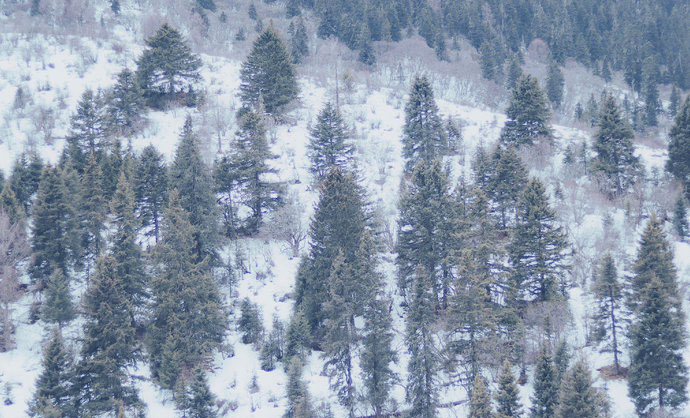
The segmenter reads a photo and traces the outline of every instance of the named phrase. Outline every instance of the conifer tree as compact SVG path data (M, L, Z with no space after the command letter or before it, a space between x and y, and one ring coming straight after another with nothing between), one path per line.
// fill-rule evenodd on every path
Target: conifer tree
M270 371L274 369L277 361L284 359L286 347L286 335L284 323L276 317L274 317L271 331L270 332L265 340L260 354L261 366L262 370L266 371Z
M676 201L674 208L673 224L677 234L682 240L688 235L688 231L687 210L684 197L681 194ZM3 197L0 195L0 199Z
M260 310L257 304L252 302L247 297L242 301L240 309L241 313L238 323L238 329L242 334L242 342L245 344L252 344L259 343L263 335L263 324Z
M176 152L174 161L169 171L169 187L177 189L179 193L179 202L193 228L194 252L195 262L200 262L207 256L212 265L218 261L217 247L219 242L217 228L216 200L212 188L212 180L208 168L202 160L196 135L193 133L191 117L187 117Z
M241 99L247 105L257 108L263 107L266 113L273 115L280 115L287 104L294 100L298 94L298 87L296 81L292 58L289 53L285 44L274 27L270 26L259 35L254 43L251 52L242 66L240 74L241 81L240 90Z
M376 57L375 52L372 45L371 38L371 33L368 28L367 24L362 24L360 28L357 41L359 52L358 57L358 61L366 65L371 66L376 63Z
M658 126L658 115L662 109L656 80L648 79L645 83L645 95L644 118L645 126L654 127Z
M163 210L167 202L167 192L168 182L167 169L164 163L163 156L152 145L148 145L142 152L135 165L133 181L138 216L147 236L153 236L157 244L159 237L159 229Z
M313 408L308 389L302 379L302 360L293 356L288 367L288 380L286 389L288 402L287 408L283 418L313 418Z
M103 198L108 201L112 199L112 197L115 192L120 174L127 159L132 158L129 150L123 153L121 141L116 138L112 142L109 148L100 160L101 180L103 191Z
M564 377L560 393L560 397L557 416L559 418L569 418L573 417L584 418L604 418L608 416L608 403L604 394L600 393L597 389L593 387L591 374L586 364L582 361L578 361Z
M26 154L22 154L16 159L12 169L12 172L6 184L11 188L17 201L21 204L24 213L28 214L30 209L32 196L37 192L43 168L43 163L40 157L37 153L31 153L28 162Z
M101 92L95 93L91 90L86 90L82 95L75 114L71 118L71 126L69 134L66 139L66 143L64 154L67 160L78 173L82 174L88 162L89 157L92 153L98 162L107 147L107 122L103 98Z
M90 275L90 271L93 264L100 253L104 245L101 232L105 218L106 206L103 196L102 177L102 173L95 154L91 153L88 158L87 164L81 177L81 187L82 195L79 200L81 204L79 209L81 221L81 234L82 238L81 247L87 271L87 281Z
M553 62L549 66L546 85L547 96L555 109L559 108L563 98L565 81L562 73L557 63Z
M491 403L491 396L485 380L485 379L478 373L473 382L469 406L469 413L468 418L493 418L495 417Z
M690 195L690 97L688 97L675 117L674 123L669 133L668 159L666 163L666 170L675 176L683 185L685 190L686 196Z
M519 394L512 371L512 367L509 361L506 360L503 365L499 377L499 388L496 394L497 412L497 418L520 418L522 415L521 405L519 402Z
M163 387L171 389L175 387L183 368L197 367L222 342L227 325L219 292L213 279L208 273L208 258L198 260L197 245L188 213L182 207L182 201L178 191L174 190L170 197L164 220L163 238L156 247L154 255L156 270L152 283L153 301L151 307L151 320L149 330L149 351L153 375Z
M63 325L71 321L75 317L75 313L69 288L69 281L60 268L56 268L52 273L47 284L47 288L45 292L45 300L42 306L41 313L42 319L48 322L58 324L60 329Z
M50 340L44 348L42 364L43 369L36 383L36 388L27 412L30 417L50 418L66 418L74 415L73 404L74 399L72 390L73 374L71 356L64 346L63 339L58 328L53 328Z
M594 149L597 155L593 164L594 170L602 174L604 182L601 187L612 196L619 195L629 188L637 179L639 168L638 158L634 154L634 150L632 142L633 132L622 118L615 100L612 96L607 95L601 105L601 111L598 118L598 130L595 140Z
M341 115L339 109L328 101L318 115L316 123L310 132L310 141L308 146L311 163L310 170L317 180L323 180L332 167L348 167L351 163L353 159L353 147L349 142L348 134Z
M534 394L531 399L532 403L530 418L550 418L554 417L558 406L558 383L556 380L556 371L554 367L552 357L547 347L543 345L540 350L539 356L537 360L534 385Z
M291 52L294 64L299 64L303 62L304 58L309 55L308 38L306 28L302 19L298 19L291 37Z
M427 76L416 76L411 89L409 98L405 108L405 124L403 130L403 156L406 160L406 170L411 171L420 160L430 161L441 156L447 149L447 139L434 97L433 91Z
M528 172L521 159L513 147L507 147L499 145L495 149L487 166L488 181L483 189L488 197L492 202L494 206L493 212L502 230L507 232L507 228L514 225L510 218L517 218L517 208L519 200L528 182Z
M518 57L514 55L510 60L507 75L508 75L506 81L507 81L506 88L509 90L513 90L516 86L518 81L522 76L523 74Z
M178 31L165 22L157 32L146 40L147 48L137 62L137 82L152 105L157 103L157 99L171 95L173 99L177 93L192 89L201 78L199 71L201 64L199 57L193 54L186 41Z
M310 327L302 311L296 311L292 317L286 333L285 352L284 356L286 365L289 366L293 358L303 359L306 355L307 349L310 345L312 341Z
M566 288L565 275L567 268L565 261L565 251L567 247L566 237L561 227L556 224L555 213L549 206L545 188L539 180L531 179L520 200L518 208L518 222L509 248L514 288L517 293L515 297L519 303L532 300L547 301L563 297Z
M361 374L364 387L364 399L373 412L373 416L382 416L387 412L386 408L392 387L396 380L396 376L391 367L397 360L397 355L392 346L393 334L391 317L388 311L389 301L374 297L368 304L364 313L365 323L365 333L362 341L363 347L360 359Z
M616 373L620 373L619 353L621 355L621 348L619 343L619 339L622 333L625 318L622 311L623 306L623 296L622 287L618 279L615 264L612 256L608 254L603 257L600 270L597 275L593 287L593 291L597 301L598 309L594 316L596 323L596 329L595 333L597 341L606 341L603 351L609 352L613 353Z
M2 208L9 218L10 222L14 224L25 225L26 217L25 208L16 197L14 191L12 190L11 183L8 182L4 184L0 193L0 208Z
M680 108L681 104L681 99L679 90L673 85L669 101L668 114L671 118L675 118Z
M215 402L215 397L209 388L205 374L202 368L198 368L195 372L192 380L185 394L182 408L177 407L187 416L195 418L214 418L218 416L216 411Z
M677 407L687 400L686 388L688 380L687 370L681 351L685 349L683 315L673 307L676 302L669 299L666 286L659 278L652 276L639 296L641 300L637 316L629 330L630 350L630 367L628 373L628 393L633 400L638 414L646 417L653 411L663 411Z
M136 74L128 69L123 69L117 76L117 80L107 97L107 114L109 129L120 135L129 136L136 132L137 126L142 119L142 115L145 107L144 94L140 86L137 81Z
M527 75L520 78L512 92L509 106L506 111L508 119L501 133L501 142L515 146L531 145L543 137L551 140L551 132L549 124L549 113L543 93L539 86L536 78Z

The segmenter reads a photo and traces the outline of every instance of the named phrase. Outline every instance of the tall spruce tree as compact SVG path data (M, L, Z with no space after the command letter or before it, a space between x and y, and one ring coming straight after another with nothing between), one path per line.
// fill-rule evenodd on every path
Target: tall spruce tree
M309 55L308 41L309 41L305 25L303 20L299 17L293 31L290 42L291 46L291 55L295 64L299 64L303 62L304 58Z
M609 253L602 258L601 266L593 286L593 291L597 301L597 310L594 315L596 326L595 336L597 341L606 341L602 351L613 353L616 373L620 374L620 367L619 356L622 352L619 340L622 334L625 323L625 318L623 310L623 292L622 287L619 281L613 258Z
M405 124L403 130L403 156L406 160L406 170L411 171L420 160L433 161L447 151L447 139L434 97L433 90L427 76L416 76L412 85L409 98L405 108Z
M543 91L540 88L536 78L527 75L520 78L512 91L510 102L506 112L508 118L501 132L500 140L504 143L518 147L524 145L531 145L542 138L551 139L551 133L549 122L550 117Z
M506 360L503 365L499 377L499 388L495 398L497 405L497 418L518 418L522 417L521 403L519 403L519 393L512 370L510 362Z
M95 93L91 90L86 90L82 95L77 107L76 113L71 118L71 125L69 133L66 139L66 145L63 154L69 164L81 174L88 163L89 156L93 154L98 162L107 148L107 122L103 97L100 92Z
M154 146L150 145L145 147L140 156L136 161L133 179L133 184L137 206L137 214L144 229L147 236L153 236L157 244L159 238L159 232L161 219L163 210L167 202L167 196L168 180L167 169L164 163L163 155L158 152Z
M54 328L51 333L50 340L44 348L42 364L43 369L37 380L35 390L27 412L30 417L50 418L67 418L74 415L74 399L72 387L73 379L72 359L70 353L66 350L61 333L58 329Z
M202 159L199 149L198 140L192 129L191 117L187 117L182 132L180 142L176 151L175 158L169 172L169 187L179 190L179 201L193 228L194 252L194 261L198 263L208 256L211 266L218 262L217 248L219 243L219 236L217 230L217 214L216 201L212 186L212 179L208 168Z
M645 81L644 92L645 97L644 114L644 122L646 126L655 127L658 125L658 115L662 110L657 83L656 81L650 78Z
M549 207L546 191L542 183L536 179L531 179L520 200L518 208L518 221L509 248L515 298L519 305L525 302L534 300L547 301L558 299L564 296L566 287L566 276L567 266L565 261L567 244L566 237L561 227L557 225L554 211Z
M310 170L317 180L323 180L332 167L345 167L350 168L353 158L353 147L348 140L348 134L341 113L337 107L328 102L320 112L317 118L316 123L310 131L310 139L308 147L311 164Z
M563 99L565 79L557 63L553 62L549 66L546 84L547 97L552 104L554 109L558 109L560 106Z
M668 159L666 163L666 170L675 176L684 186L686 197L690 197L690 97L688 97L675 117L674 123L669 133Z
M186 416L196 418L214 418L218 416L215 404L215 397L209 388L204 370L198 367L194 374L191 382L183 394L177 399L178 409Z
M628 373L628 392L635 405L637 413L641 416L648 416L653 411L664 411L675 408L687 400L686 388L688 380L687 369L683 359L682 351L685 347L684 335L683 314L674 307L675 302L669 299L666 286L659 278L652 276L639 296L641 300L637 316L629 330L630 350L630 367Z
M286 389L288 401L286 411L282 418L312 418L314 413L308 389L302 378L302 373L303 365L301 359L294 357L289 363L287 372L288 380Z
M60 329L65 324L71 321L76 315L72 302L72 298L69 288L69 280L60 268L56 268L52 273L48 281L45 293L45 300L42 305L41 312L41 316L44 321L51 323L56 323Z
M556 380L556 370L554 366L552 357L547 347L542 344L537 361L534 379L534 394L531 399L532 403L530 418L551 418L555 416L558 405L558 398L559 392L558 388L559 384Z
M681 99L679 89L675 86L673 86L669 100L668 114L670 118L675 118L680 108L681 104Z
M573 417L584 418L604 418L608 416L608 403L605 395L593 386L591 374L586 364L582 361L578 361L565 376L561 385L559 403L556 418L569 418Z
M602 177L602 189L612 196L619 195L628 189L638 179L639 165L638 159L634 154L634 148L632 142L633 132L622 117L615 100L612 96L607 95L602 102L598 120L598 129L595 139L594 149L597 155L593 163L594 171L600 173Z
M507 147L499 145L495 149L487 166L488 181L483 188L485 193L492 203L492 212L502 230L507 234L507 228L514 226L512 219L517 219L517 208L519 200L528 182L528 172L521 159L513 147Z
M16 197L16 196L9 182L4 184L0 193L0 207L7 215L12 224L25 225L26 217L25 208Z
M129 136L135 133L144 113L145 103L142 89L137 81L136 74L127 68L118 73L116 83L108 94L106 99L107 105L107 121L109 130L114 132L120 135Z
M673 220L673 224L676 232L682 241L688 234L687 209L684 196L682 195L678 197L674 206Z
M469 413L468 418L494 418L495 416L491 402L491 397L485 378L478 373L473 382L469 406Z
M91 273L91 269L100 253L104 245L101 233L106 213L106 205L104 200L102 182L102 173L95 154L91 153L87 160L87 164L81 177L81 196L79 200L81 204L79 209L81 240L81 245L83 261L85 265L88 279Z
M292 58L289 53L286 46L274 27L268 26L255 41L248 57L242 65L240 76L241 80L240 91L241 98L244 103L258 109L262 107L267 113L275 116L281 114L287 104L297 98L298 90Z

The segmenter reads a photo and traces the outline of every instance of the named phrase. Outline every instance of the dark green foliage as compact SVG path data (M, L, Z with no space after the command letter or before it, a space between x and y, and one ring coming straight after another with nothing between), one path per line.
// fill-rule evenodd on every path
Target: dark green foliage
M678 179L685 186L686 194L690 194L690 97L688 97L683 104L682 108L677 114L673 125L669 133L668 159L666 165L666 169Z
M199 71L201 64L200 58L193 53L180 33L165 22L157 32L146 40L147 48L137 62L137 81L151 105L161 106L161 99L170 98L174 99L178 93L192 90L201 77Z
M242 66L240 74L241 81L240 90L241 99L246 104L256 108L263 107L266 113L273 115L278 115L284 110L285 106L297 98L298 91L292 59L283 41L273 27L269 27L262 32L254 43L251 52Z
M123 165L126 159L132 158L130 150L126 153L123 152L121 142L119 139L115 139L109 148L108 152L104 154L99 163L101 172L101 179L99 179L103 189L102 192L102 199L111 200L116 189L118 180L123 169Z
M679 89L674 86L672 89L671 94L669 100L668 115L673 118L677 115L681 105L681 99Z
M274 317L272 328L264 342L260 355L261 365L262 370L267 371L275 370L276 362L282 360L284 356L286 348L286 335L284 323L276 317Z
M519 393L513 374L510 362L505 361L501 370L501 374L499 376L499 388L495 398L497 405L497 418L519 418L522 416L521 405L519 402Z
M658 115L662 110L657 83L657 81L651 78L646 78L644 90L645 90L644 121L646 126L655 127L658 125Z
M120 11L120 4L119 0L111 0L110 2L110 6L113 13L117 15Z
M82 256L87 270L87 278L89 277L91 267L100 253L104 244L101 234L106 213L106 205L104 200L102 182L102 172L94 154L93 153L88 156L87 164L81 177L81 191L79 213L81 223L80 227Z
M480 374L477 374L476 378L474 379L469 406L469 413L468 418L494 418L493 408L491 404L491 396L485 380Z
M514 225L513 219L517 219L517 209L519 200L528 182L528 172L521 159L513 147L506 147L498 145L490 158L480 169L484 169L481 181L477 181L491 203L491 211L501 229L507 232L508 227Z
M527 75L520 78L512 91L509 105L506 112L508 118L501 133L501 142L518 147L524 145L531 145L543 138L551 139L551 132L549 124L549 113L544 95L539 86L536 78Z
M51 275L48 281L45 293L45 300L42 305L41 312L41 318L47 322L56 323L61 327L72 320L76 315L72 302L72 298L69 288L69 280L60 268L56 268Z
M507 90L513 90L516 86L518 81L522 76L523 74L519 59L515 54L509 61L509 65L507 73L506 86Z
M565 261L565 252L567 245L566 237L561 227L557 225L554 211L549 207L546 191L542 183L536 179L532 179L527 186L518 205L518 220L509 249L516 302L520 305L526 301L548 301L564 297L567 285L565 276L567 269Z
M371 66L376 63L376 59L375 52L372 45L371 40L371 34L363 24L363 29L360 30L358 37L358 49L359 47L358 61L366 65Z
M136 131L141 121L145 106L142 90L137 81L136 74L128 69L125 69L118 74L116 83L106 97L107 109L107 120L109 130L121 135L128 136L133 135Z
M293 62L296 64L302 63L303 59L309 55L308 38L306 28L302 19L300 18L297 23L292 34L290 42L291 48L291 53L293 58Z
M349 168L353 160L353 146L349 143L348 133L340 112L337 107L328 102L318 115L316 123L310 131L311 136L308 147L311 164L310 170L318 181L322 180L328 173L332 167L336 167Z
M552 62L549 67L546 84L546 90L547 96L555 109L559 108L563 99L565 80L560 68L556 63Z
M682 195L677 198L674 208L673 221L674 227L677 233L681 240L685 238L688 234L687 208L686 206L684 197Z
M555 353L553 357L554 366L556 373L556 381L560 390L562 381L568 370L571 358L570 349L566 340L561 340L558 344Z
M218 261L217 247L219 242L216 201L212 188L212 178L206 165L202 160L196 135L193 133L191 117L187 117L182 132L180 142L177 148L174 161L169 171L169 188L179 190L179 202L193 228L194 256L194 263L200 262L209 256L209 260L213 265Z
M286 389L288 402L287 408L283 418L313 418L314 412L309 393L308 388L302 380L302 360L294 356L289 363L287 372L288 380Z
M638 414L647 417L651 411L677 407L686 401L687 370L682 355L685 345L684 336L683 315L674 308L675 302L669 299L666 286L659 278L652 276L641 293L639 293L640 303L638 314L629 331L630 349L630 367L628 373L628 393L633 400Z
M446 121L445 126L446 134L448 145L448 149L453 152L459 153L464 157L464 150L462 144L463 139L462 134L462 130L460 126L457 125L453 119L449 117Z
M79 394L77 405L80 412L85 416L109 413L115 416L122 407L127 411L138 411L143 407L127 369L139 358L135 331L132 319L133 315L133 307L123 285L122 278L116 273L116 260L109 255L99 259L94 277L91 281L84 297L83 312L85 319L81 358L75 369L76 389Z
M363 346L360 359L361 373L364 390L364 399L375 416L381 416L387 412L386 408L392 387L396 380L395 372L391 368L393 363L397 362L397 355L392 345L394 335L393 333L391 317L388 310L391 302L387 300L372 298L364 313L365 323L365 334L362 342Z
M286 363L288 366L295 356L300 359L302 359L306 356L307 350L312 341L310 327L303 313L297 310L292 317L286 333L285 354Z
M628 125L622 118L615 100L612 96L608 95L603 100L598 120L598 131L595 138L594 149L597 155L593 163L594 170L602 174L602 182L601 186L610 196L615 196L624 192L637 180L639 169L639 160L634 154L634 148L631 141L634 136L632 131Z
M216 11L216 6L214 0L196 0L199 5L202 8L209 11L214 12Z
M159 236L159 230L162 213L167 201L167 189L168 185L167 170L164 164L163 156L151 145L143 149L141 156L136 161L133 179L135 196L137 204L137 213L147 236L154 236L157 243Z
M78 173L82 174L88 162L89 157L92 153L99 161L107 146L107 125L106 110L103 96L99 91L96 95L92 90L86 90L82 95L75 114L71 118L71 124L70 131L66 139L66 145L63 154L66 160Z
M42 365L43 369L36 383L36 389L29 404L28 415L32 417L47 418L66 418L74 416L72 382L73 377L72 360L70 355L65 348L60 332L57 328L52 331L50 342L44 347Z
M37 153L31 153L27 162L27 154L21 154L17 159L13 167L11 175L6 183L10 186L15 197L22 207L24 213L28 214L30 210L32 196L37 192L43 168L43 163L40 157Z
M615 264L612 256L608 254L602 258L600 270L597 275L593 286L593 290L597 303L597 310L594 315L594 319L596 323L595 338L598 342L605 341L606 343L602 351L613 353L616 373L620 373L619 355L621 351L619 344L619 339L625 323L625 318L623 310L623 296L622 287L618 279Z
M40 14L40 0L32 0L31 3L30 12L30 16L36 16Z
M20 203L12 189L10 182L4 184L0 193L0 208L6 213L9 218L10 222L14 224L25 225L26 217L24 206Z
M260 342L263 337L264 328L263 325L262 316L259 307L255 304L246 298L242 301L240 309L241 313L238 323L238 329L242 334L242 342L245 344L255 344Z
M249 6L248 11L248 15L250 19L254 20L258 20L258 16L256 8L254 4L252 2Z
M151 306L151 320L149 328L149 349L152 373L162 386L170 389L174 388L183 369L193 368L201 364L223 340L227 325L221 298L214 280L208 273L208 257L198 261L197 243L194 237L194 228L189 219L189 214L183 209L179 193L175 189L170 197L164 219L162 239L156 246L154 257L156 269L152 284L153 302Z
M210 392L204 370L200 368L197 368L189 385L183 393L178 393L176 401L177 409L183 413L185 417L194 418L214 418L218 416L215 401L215 396Z
M503 63L495 44L490 43L487 39L481 45L479 49L480 61L480 66L483 77L489 80L498 81L502 73L502 65Z
M430 83L426 76L417 76L413 83L408 101L405 108L405 121L403 137L403 155L406 160L406 170L411 171L418 162L422 160L431 161L447 151L447 140L441 119L438 113L438 108L435 102L433 91Z
M534 382L534 394L531 399L532 403L530 418L550 418L554 417L558 406L559 383L556 379L556 369L554 368L552 356L546 346L542 346L537 361Z
M604 418L608 416L608 402L604 394L594 388L590 371L586 364L582 361L578 361L565 376L561 385L560 396L557 418L569 418L573 417L584 418Z

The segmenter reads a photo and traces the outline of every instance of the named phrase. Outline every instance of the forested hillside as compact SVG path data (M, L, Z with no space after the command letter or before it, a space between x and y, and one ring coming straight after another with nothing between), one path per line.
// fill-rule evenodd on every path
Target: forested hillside
M62 417L517 418L690 417L688 399L690 246L687 207L690 194L690 79L690 5L672 1L240 0L0 0L0 293L0 417Z

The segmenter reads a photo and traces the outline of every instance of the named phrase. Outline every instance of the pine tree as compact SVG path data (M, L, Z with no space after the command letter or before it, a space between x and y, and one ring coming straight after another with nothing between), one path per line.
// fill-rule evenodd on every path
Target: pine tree
M118 74L116 83L107 96L107 118L109 130L113 131L121 135L129 136L135 133L144 113L145 103L142 90L137 81L136 74L129 69L125 69Z
M548 74L546 84L546 88L547 96L555 109L559 108L563 99L565 79L557 63L553 62L549 66Z
M245 344L252 344L259 343L263 335L263 323L260 310L257 304L251 302L247 297L242 301L240 309L241 313L238 323L238 329L242 334L242 342Z
M174 161L169 171L169 187L178 189L180 203L187 216L193 228L194 252L195 262L201 262L206 256L213 265L218 261L217 247L219 242L217 228L216 200L212 188L212 179L208 169L202 160L198 144L198 140L192 129L191 117L187 117L176 152Z
M413 283L411 299L406 324L406 341L410 357L408 365L407 401L411 404L410 416L422 418L433 418L437 416L439 359L433 331L435 316L435 296L432 291L431 275L420 266L417 270Z
M671 118L675 118L680 108L681 104L681 99L679 90L673 85L669 101L668 114Z
M675 117L675 121L669 133L668 159L666 163L666 170L675 176L684 186L686 193L686 198L690 193L690 97L688 97Z
M37 153L31 153L28 162L26 154L22 154L16 159L10 176L6 184L11 188L14 195L17 200L21 205L25 214L30 213L31 199L37 191L43 169L43 163L40 157Z
M126 159L133 158L130 153L131 149L123 153L121 141L118 139L114 139L108 150L100 160L101 180L103 198L108 201L111 200L116 189L118 180Z
M658 115L662 109L661 110L661 105L658 88L656 80L648 79L645 83L645 93L644 120L646 125L650 127L656 127L658 124Z
M79 200L81 204L79 209L81 221L80 225L82 240L80 247L83 250L81 254L86 265L87 273L87 281L90 275L90 271L93 264L100 253L104 245L101 233L106 213L106 208L103 196L102 177L102 173L95 154L91 153L88 158L87 164L81 177L81 190L82 194Z
M191 418L214 418L218 416L216 410L215 401L215 397L209 388L203 369L198 368L195 372L186 394L184 395L185 401L183 407L178 409L182 411L185 415Z
M519 418L522 416L521 405L519 402L519 392L515 382L510 362L506 360L503 365L499 379L499 389L496 395L497 411L497 418Z
M8 182L4 184L0 193L0 208L8 215L10 222L14 224L25 225L26 219L26 215L24 207L17 198L11 186L11 183Z
M510 103L506 111L508 119L501 133L501 142L515 146L531 145L543 137L551 140L551 132L549 124L549 113L543 93L539 86L536 78L526 74L517 81L516 87L512 90Z
M589 370L586 364L579 360L564 377L561 390L557 416L559 418L569 418L573 417L584 418L603 418L608 416L608 403L604 394L600 393L592 384L592 378Z
M298 20L290 40L291 50L292 57L295 64L299 64L303 62L304 58L309 55L308 38L306 28L302 19L301 18Z
M603 257L600 270L597 275L593 287L593 291L597 301L598 309L594 316L596 323L596 329L595 333L597 341L607 341L602 351L613 353L616 374L620 373L619 353L621 355L621 348L619 345L619 338L623 329L624 321L624 316L622 310L623 294L621 285L618 280L615 264L612 256L608 254Z
M447 142L441 118L438 114L438 108L435 102L433 91L430 83L426 76L416 76L411 89L409 98L405 108L405 124L403 130L403 155L406 160L406 170L411 171L420 160L432 161L433 159L438 158L447 151Z
M634 148L631 141L633 134L630 128L622 118L615 100L612 96L608 95L603 100L598 120L599 129L596 135L594 149L597 155L593 164L593 169L601 174L605 182L602 186L610 195L615 196L625 191L637 180L639 168L638 158L634 154Z
M544 186L538 179L532 179L527 186L518 205L518 220L509 249L514 287L517 292L515 296L519 303L532 300L549 301L563 297L566 288L565 275L567 268L565 261L565 251L567 247L566 237L561 227L556 225L556 219L554 211L549 207L548 200Z
M372 45L371 34L366 24L362 24L359 31L358 36L357 44L359 49L358 61L366 65L371 66L376 63L376 57L375 52Z
M84 337L81 353L81 359L75 370L76 379L75 383L79 396L77 406L81 414L94 416L107 413L114 415L122 408L133 413L142 409L142 404L127 368L134 365L139 356L134 325L132 319L134 309L116 269L116 261L112 256L107 255L99 259L95 274L84 297Z
M99 162L107 146L107 122L103 97L99 91L96 95L92 90L86 90L82 95L78 105L76 113L71 117L71 126L70 131L66 139L66 145L63 152L67 160L78 173L82 174L88 162L89 157L92 153Z
M495 47L486 39L481 45L479 49L480 61L480 65L482 76L488 80L496 80L497 78L498 68L500 64L496 59L496 54Z
M288 380L286 389L288 402L287 408L283 418L313 418L313 408L307 387L302 380L302 359L296 358L292 358L288 368Z
M162 155L152 145L148 145L142 152L140 157L136 162L133 181L138 216L147 236L154 236L156 243L158 242L161 217L162 212L167 202L167 196L168 178L167 171Z
M266 113L273 115L279 115L284 110L285 106L294 100L298 95L298 91L292 59L284 43L274 28L270 25L257 38L247 59L242 65L240 76L241 80L240 91L242 101L246 104L257 108L262 106Z
M491 402L491 396L485 380L480 374L477 374L472 386L472 389L469 406L469 413L468 418L494 418L495 416Z
M448 149L453 152L461 154L462 158L464 158L464 150L462 144L463 139L462 136L462 129L454 121L451 117L448 117L445 124L445 127L448 144Z
M556 371L554 367L552 357L547 347L542 345L537 361L534 385L534 394L531 399L532 403L530 418L550 418L554 417L558 406L558 383L556 380Z
M261 369L265 371L271 371L275 369L276 363L284 358L286 347L286 335L284 323L276 317L274 317L271 331L270 332L264 342L260 355L261 365Z
M45 292L45 300L42 305L41 316L43 320L52 323L57 323L60 328L65 324L71 321L76 316L72 302L72 298L69 288L69 281L60 268L56 268L51 275L48 281L47 288Z
M348 168L351 164L353 160L353 146L349 143L346 128L339 109L328 102L318 115L316 123L310 132L310 141L308 146L311 163L310 170L317 180L323 180L333 166Z
M651 411L675 408L687 400L686 388L688 380L687 369L681 352L685 349L683 315L674 308L675 302L669 299L665 284L656 277L652 276L640 295L640 306L637 317L629 329L630 351L631 362L628 374L628 394L633 399L638 415L647 417Z
M72 386L73 379L72 360L64 345L59 329L55 328L52 332L50 340L44 348L42 364L43 370L37 379L35 391L29 405L28 413L29 417L52 418L65 418L74 416Z
M186 41L178 31L164 22L157 32L146 40L147 48L137 62L137 80L139 85L148 99L150 104L159 104L158 99L168 97L175 98L177 93L192 89L201 78L199 71L201 64L199 57L193 54Z
M674 208L673 224L677 234L682 240L688 235L688 231L687 210L684 197L681 194L676 201ZM0 198L2 198L1 194Z
M360 357L361 376L364 388L364 399L375 417L384 416L391 389L396 380L395 373L390 366L397 361L397 355L392 346L393 336L392 322L388 309L391 302L387 300L374 297L368 304L364 313L365 323L365 333L362 341L363 347Z
M120 4L119 0L111 0L110 5L112 12L117 15L120 11Z
M300 311L296 311L292 317L286 333L285 352L284 358L287 367L295 357L301 360L306 356L307 350L312 341L310 328L304 314Z
M227 324L220 295L213 279L208 273L208 258L198 261L197 243L194 237L194 228L189 220L190 216L182 207L182 199L175 189L171 194L164 219L163 238L156 247L154 255L156 270L152 283L153 301L151 307L151 320L149 328L149 349L151 365L153 375L163 387L171 389L175 387L182 369L199 366L223 340Z
M507 82L505 87L509 90L513 90L516 86L518 81L522 76L523 74L518 57L514 55L510 60L509 64Z
M499 145L495 149L487 166L488 181L483 189L490 200L492 201L494 209L492 211L502 230L507 232L507 228L514 225L510 218L517 218L517 208L519 200L528 182L528 172L521 159L513 147L506 147Z

